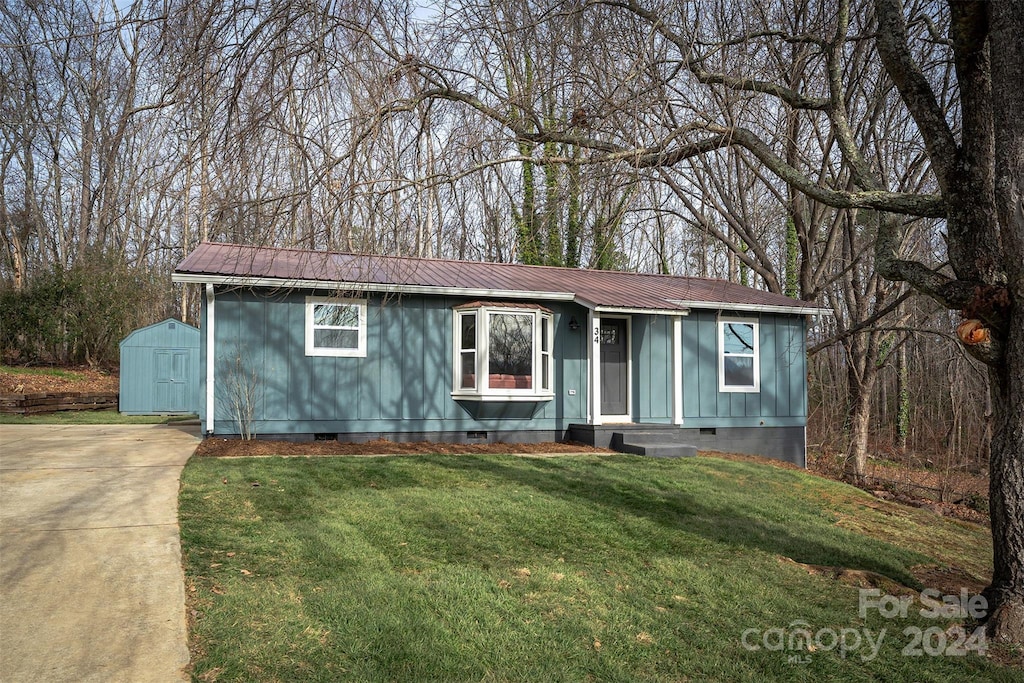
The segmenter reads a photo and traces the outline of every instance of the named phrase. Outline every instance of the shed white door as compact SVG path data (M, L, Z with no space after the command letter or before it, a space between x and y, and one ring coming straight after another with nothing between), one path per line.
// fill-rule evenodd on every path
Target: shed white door
M189 383L189 351L180 349L156 349L154 353L155 380L153 412L185 412L189 409L188 400L190 390Z

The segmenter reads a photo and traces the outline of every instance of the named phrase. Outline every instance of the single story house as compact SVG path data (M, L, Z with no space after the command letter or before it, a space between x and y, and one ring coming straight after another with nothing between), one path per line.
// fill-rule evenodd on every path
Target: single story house
M829 313L804 302L720 280L632 273L203 243L174 270L173 281L202 285L200 370L202 430L208 435L254 434L264 438L472 442L533 442L570 439L631 452L668 456L667 444L688 444L699 448L767 455L804 465L807 408L805 340L807 316Z

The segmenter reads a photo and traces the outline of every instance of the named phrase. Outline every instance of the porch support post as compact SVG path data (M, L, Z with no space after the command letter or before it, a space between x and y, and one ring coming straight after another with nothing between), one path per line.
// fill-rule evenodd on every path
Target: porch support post
M588 313L588 325L590 332L590 343L588 347L588 363L590 367L590 425L602 425L601 406L600 346L601 335L600 331L601 317L591 309Z
M206 387L205 424L206 432L211 435L214 431L215 397L214 385L215 353L214 315L215 295L213 283L206 283Z

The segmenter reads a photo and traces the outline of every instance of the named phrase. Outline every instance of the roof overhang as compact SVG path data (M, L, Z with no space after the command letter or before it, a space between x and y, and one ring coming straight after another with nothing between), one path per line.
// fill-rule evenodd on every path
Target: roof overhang
M690 308L765 313L773 313L793 315L816 315L831 316L835 314L829 309L809 306L790 306L734 303L705 301L682 301L672 300L671 303Z
M684 308L673 309L659 308L627 307L611 306L591 306L592 310L596 313L600 314L604 313L609 314L640 314L655 315L678 316L685 316L689 314L689 310Z
M832 316L831 309L808 306L790 306L703 301L668 300L667 302L679 308L635 307L598 305L579 297L574 292L562 292L471 288L383 283L349 282L301 279L174 272L172 276L172 282L190 284L209 284L233 287L262 287L278 289L314 289L356 292L377 292L393 294L410 294L441 295L487 299L538 300L575 302L597 313L681 316L688 315L691 309L712 309L745 312Z
M482 298L493 298L526 300L571 301L575 300L575 294L568 292L556 292L470 288L418 285L329 281L302 279L293 279L182 273L175 272L172 276L172 282L179 283L209 284L238 287L263 287L281 289L317 289L353 292L364 291L398 294L427 294Z

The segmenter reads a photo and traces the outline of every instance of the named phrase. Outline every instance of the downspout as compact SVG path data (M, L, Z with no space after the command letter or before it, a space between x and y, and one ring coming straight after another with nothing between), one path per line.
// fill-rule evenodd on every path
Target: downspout
M214 398L215 394L214 387L214 361L215 357L214 310L215 298L214 287L213 283L206 283L206 302L207 306L206 329L206 433L211 436L214 432L214 417L215 409Z

